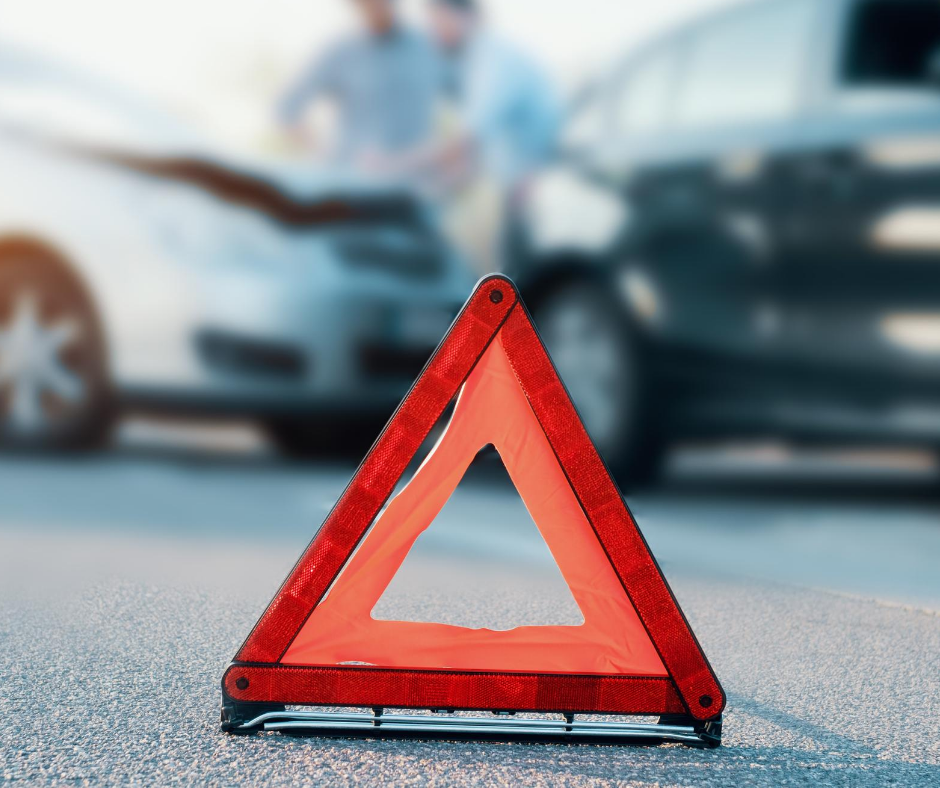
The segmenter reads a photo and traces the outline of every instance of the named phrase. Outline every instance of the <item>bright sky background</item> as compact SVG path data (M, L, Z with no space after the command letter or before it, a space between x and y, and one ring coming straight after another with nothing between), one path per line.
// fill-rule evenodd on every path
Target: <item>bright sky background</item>
M90 69L175 109L217 138L242 146L256 144L270 124L269 107L284 83L312 54L352 23L348 0L159 0L150 4L135 0L0 0L0 39ZM576 85L589 73L652 34L726 4L727 0L491 0L486 6L496 28L540 59L566 88ZM423 0L401 0L409 14L420 24Z

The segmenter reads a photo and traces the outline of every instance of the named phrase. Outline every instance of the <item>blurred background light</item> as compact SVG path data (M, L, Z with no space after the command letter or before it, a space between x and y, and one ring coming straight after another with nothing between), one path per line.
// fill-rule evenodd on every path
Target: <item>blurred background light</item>
M940 354L940 313L931 315L893 315L885 317L882 322L882 329L886 337L898 347L910 352L934 355Z
M872 231L872 237L876 246L886 249L932 251L940 250L940 206L908 206L894 209L886 215L878 219Z

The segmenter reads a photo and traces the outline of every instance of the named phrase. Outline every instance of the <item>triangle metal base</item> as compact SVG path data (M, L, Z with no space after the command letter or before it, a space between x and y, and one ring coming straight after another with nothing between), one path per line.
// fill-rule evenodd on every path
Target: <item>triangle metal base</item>
M293 735L362 738L398 738L535 742L545 743L640 744L680 743L697 748L718 748L721 740L721 718L703 723L681 715L662 716L657 722L643 723L614 720L578 719L572 714L558 715L558 719L534 718L505 713L459 716L446 710L435 710L428 714L387 713L380 708L359 712L338 712L321 710L289 711L282 707L259 704L230 704L223 707L222 730L236 734L275 732Z

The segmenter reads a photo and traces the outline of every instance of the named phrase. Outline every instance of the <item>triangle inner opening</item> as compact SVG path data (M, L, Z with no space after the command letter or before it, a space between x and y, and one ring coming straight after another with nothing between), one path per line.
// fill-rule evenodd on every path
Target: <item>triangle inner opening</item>
M286 665L360 665L453 670L588 673L665 676L666 670L539 423L497 337L466 380L445 431L408 483L389 501L347 561L328 593L311 611L280 661ZM424 532L434 530L435 521L447 505L483 445L497 446L511 481L538 530L584 621L580 625L554 624L523 625L517 620L499 622L499 630L481 626L478 618L474 627L404 620L397 610L393 620L382 619L384 607L373 613ZM480 538L503 526L496 508L478 515ZM521 563L506 568L510 578ZM481 577L477 582L481 590L487 582ZM442 616L443 604L432 617Z
M523 626L583 626L584 618L548 547L513 484L498 451L491 444L481 450L456 489L429 529L420 535L399 570L371 612L374 620L443 624L472 629L506 631Z

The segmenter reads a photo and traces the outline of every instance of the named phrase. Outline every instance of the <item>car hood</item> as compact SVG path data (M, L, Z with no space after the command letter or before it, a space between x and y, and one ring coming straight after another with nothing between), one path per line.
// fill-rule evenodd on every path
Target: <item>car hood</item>
M167 156L141 155L123 151L86 151L84 155L91 155L117 166L160 178L185 183L202 189L222 201L262 212L281 223L290 226L311 226L325 224L392 222L402 225L423 224L424 211L417 196L411 189L399 183L369 179L348 171L287 162L264 162L193 153Z
M0 40L0 134L31 144L202 188L222 200L258 209L287 224L306 224L347 219L371 206L412 210L418 201L403 185L363 177L347 170L300 161L260 159L235 154L210 143L192 129L133 94L80 69L38 56Z

